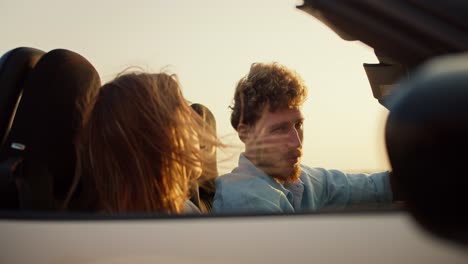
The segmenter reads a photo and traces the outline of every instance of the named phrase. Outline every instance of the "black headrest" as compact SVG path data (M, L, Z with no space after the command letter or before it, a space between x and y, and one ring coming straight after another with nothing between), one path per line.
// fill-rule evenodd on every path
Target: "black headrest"
M394 174L396 186L405 194L408 209L415 218L423 227L437 235L464 243L468 243L468 216L465 211L468 200L466 192L468 186L468 54L455 56L445 57L431 61L416 72L413 78L400 84L389 105L390 112L386 126L386 144L389 158Z
M21 94L25 80L27 79L32 69L33 69L37 62L45 52L37 49L25 47L20 47L9 51L0 58L0 146L2 146L5 139L14 116L15 110Z
M22 208L33 209L53 209L56 201L64 199L70 188L74 174L75 164L75 148L74 143L75 137L81 125L83 112L100 87L100 78L94 67L82 56L69 50L55 49L43 55L25 82L23 94L12 126L0 156L3 160L14 155L19 155L23 156L22 172L18 179L20 195L25 194L21 198Z

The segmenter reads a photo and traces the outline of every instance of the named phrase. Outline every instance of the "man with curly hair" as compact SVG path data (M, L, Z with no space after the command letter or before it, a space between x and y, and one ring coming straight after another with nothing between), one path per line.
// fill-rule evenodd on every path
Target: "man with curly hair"
M350 174L335 170L328 170L321 168L312 168L301 164L304 120L301 108L307 96L307 88L299 75L279 63L253 63L249 73L239 81L235 91L231 117L231 123L245 146L245 151L240 155L239 164L231 173L219 177L216 181L216 190L213 212L226 212L287 213L303 211L314 211L325 208L370 207L378 207L391 204L392 196L388 172L369 174Z

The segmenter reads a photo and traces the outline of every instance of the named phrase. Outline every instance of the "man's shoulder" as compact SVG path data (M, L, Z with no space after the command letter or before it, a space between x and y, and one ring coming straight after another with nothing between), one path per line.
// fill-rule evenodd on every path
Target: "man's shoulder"
M327 177L330 172L330 171L323 168L317 167L311 167L301 164L301 176L300 176L302 181L306 180L310 180L314 182L319 181L323 181L325 177Z
M282 197L286 197L282 187L271 178L265 174L253 174L239 170L235 170L232 172L221 176L216 179L216 190L218 197L224 197L224 199L246 200L250 201L255 199L276 201Z
M231 172L233 173L228 173L220 176L215 180L217 187L239 188L252 187L266 187L270 185L268 181L265 178L258 175L245 174L241 173Z
M287 199L283 192L268 180L263 177L263 175L252 175L236 173L229 173L216 178L216 194L214 200L214 206L213 210L219 212L226 212L230 211L235 212L251 211L256 212L287 212L291 210L287 204Z

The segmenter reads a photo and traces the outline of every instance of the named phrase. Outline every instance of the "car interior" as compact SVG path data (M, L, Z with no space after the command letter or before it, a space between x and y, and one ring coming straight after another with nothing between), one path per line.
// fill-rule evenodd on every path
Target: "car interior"
M462 1L412 1L307 0L297 8L321 21L346 41L360 41L373 48L379 63L362 63L374 97L390 112L385 124L385 143L395 182L404 197L402 204L396 207L397 213L408 213L427 234L461 249L459 264L468 259L466 248L468 244L468 217L463 213L467 198L464 194L468 184L468 178L464 171L468 154L468 54L468 21L465 17L468 5ZM269 217L268 222L283 219L284 215L234 215L168 216L141 214L121 216L73 212L74 204L81 191L80 180L75 175L76 161L74 139L79 132L84 106L97 92L101 85L101 79L95 67L81 54L71 50L59 48L48 51L24 46L12 48L0 57L0 218L11 220L51 219L69 221L92 220L173 219L182 219L186 221L197 221L201 218L214 219L237 219L254 222ZM203 176L191 188L191 201L207 213L211 210L215 183L205 181ZM191 106L208 124L207 128L216 131L216 120L208 107L194 101ZM217 173L216 151L212 161L204 165L211 167L205 171ZM296 216L305 217L315 214L305 213ZM355 215L356 211L338 213ZM323 212L334 216L338 212ZM395 210L386 210L391 215ZM365 210L357 213L367 214Z
M80 125L83 111L83 105L97 92L100 85L100 78L94 67L82 56L72 51L61 49L52 50L46 53L33 48L20 47L12 50L2 57L2 66L0 74L5 82L1 90L8 95L4 116L6 120L11 120L9 126L4 129L2 147L0 153L2 164L2 202L4 209L38 210L53 211L63 207L71 190L75 188L74 172L75 168L75 159L74 138ZM9 77L12 72L18 76L12 81Z

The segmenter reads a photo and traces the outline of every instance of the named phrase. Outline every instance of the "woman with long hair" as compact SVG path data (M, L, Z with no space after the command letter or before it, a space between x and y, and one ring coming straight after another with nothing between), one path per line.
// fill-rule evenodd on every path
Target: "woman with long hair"
M90 111L86 114L83 129L78 140L78 163L77 174L81 175L82 181L83 203L86 208L111 213L144 212L177 213L186 212L190 184L200 176L202 160L208 153L201 151L199 142L207 142L215 147L221 145L214 134L204 128L205 124L202 118L192 109L183 96L176 76L164 73L154 74L133 72L122 74L102 87Z

